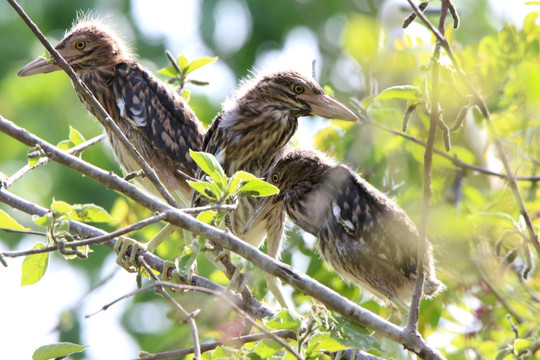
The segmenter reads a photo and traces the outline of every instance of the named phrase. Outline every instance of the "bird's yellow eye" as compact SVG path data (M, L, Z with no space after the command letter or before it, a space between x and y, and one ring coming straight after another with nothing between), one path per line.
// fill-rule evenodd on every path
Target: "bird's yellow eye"
M305 90L303 86L298 84L294 85L293 89L296 94L302 94Z
M86 43L83 41L79 41L75 43L75 48L79 50L83 50L86 46Z
M277 183L279 180L279 175L277 173L273 173L271 178L272 182Z

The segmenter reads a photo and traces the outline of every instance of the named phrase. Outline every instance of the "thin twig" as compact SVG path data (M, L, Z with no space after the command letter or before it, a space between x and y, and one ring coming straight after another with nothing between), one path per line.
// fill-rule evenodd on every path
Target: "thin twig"
M50 210L25 200L9 192L4 189L0 188L0 201L6 204L12 208L17 209L28 214L33 215L43 216ZM230 293L231 300L258 319L275 316L275 312L255 299L247 305L239 295ZM69 223L70 231L85 237L95 237L108 234L105 231L80 222L71 220ZM143 255L146 262L155 270L162 273L165 268L166 262L153 254L147 251L140 249L139 254ZM225 291L226 288L198 275L192 275L190 280L193 285L204 287L216 291ZM103 244L109 247L114 248L117 238ZM185 282L189 279L179 276L181 281Z
M98 114L97 119L107 128L111 130L125 148L141 167L146 175L151 181L162 197L166 200L168 204L174 207L178 207L177 203L160 181L155 172L148 164L137 150L126 137L89 89L77 75L71 67L49 42L34 22L28 16L19 4L14 0L7 0L8 2L24 21L50 54L52 58L59 67L66 72L72 81L76 91L92 109L94 114Z
M225 249L232 251L254 264L264 271L283 280L306 294L315 298L323 303L326 307L335 311L350 320L361 324L400 344L414 352L424 359L444 359L441 355L426 343L424 339L417 334L411 334L402 330L395 325L361 307L326 287L304 274L268 256L230 233L221 230L201 222L177 209L144 192L135 186L125 181L113 173L101 169L79 158L60 151L54 146L0 116L0 131L25 144L32 147L38 145L45 150L53 160L106 185L110 189L124 194L152 211L168 213L166 221L197 234L217 243ZM38 207L12 195L0 188L0 201L8 203L13 207L34 210L36 214L43 215L48 210ZM243 304L260 318L275 313L253 299L253 303ZM141 251L150 265L160 273L163 269L164 262L152 254ZM97 232L97 229L75 222L70 222L70 228L74 231L90 228ZM212 289L216 285L204 278L193 276L192 281L199 281Z
M47 235L46 233L42 232L26 230L18 230L6 228L0 228L0 232L1 231L8 233L11 233L27 235L33 235L46 237Z
M494 125L487 105L480 94L473 85L459 64L446 38L435 28L412 0L407 0L413 8L417 15L428 27L432 33L436 36L438 44L443 47L456 70L461 80L467 87L473 96L476 104L479 108L486 122L499 156L504 166L506 174L506 178L515 197L526 225L529 236L529 240L535 248L536 252L540 257L540 242L534 229L530 215L526 207L508 159Z
M422 207L419 228L419 238L417 252L417 258L416 281L410 309L409 317L406 329L412 333L418 332L418 322L420 301L422 297L424 281L424 263L425 253L427 246L427 230L430 212L430 207L432 192L432 176L433 152L437 128L440 122L439 89L440 66L439 62L441 50L441 44L437 41L432 58L432 78L431 103L430 124L424 157L424 186ZM441 0L442 5L439 23L439 31L444 32L444 26L448 8L448 0Z
M208 343L201 345L201 352L204 353L215 349L220 346L235 347L239 347L245 344L271 338L274 336L285 339L289 339L296 340L296 333L289 330L279 330L269 333L271 334L261 333L243 336L225 340ZM192 348L181 349L158 353L139 359L141 360L157 360L182 357L193 353L194 349Z
M190 329L192 336L192 340L194 352L194 359L199 360L201 357L201 349L196 322L191 314L186 311L171 295L167 293L163 286L156 287L156 291L166 299L180 314L184 319L181 321L186 321ZM146 270L149 275L154 281L159 282L158 278L152 271L149 265L145 262L143 257L139 255L138 262L144 266Z
M178 284L161 281L155 281L155 282L120 297L105 305L98 311L92 314L86 315L85 318L96 315L98 313L106 310L111 306L122 300L133 296L148 290L151 289L155 289L162 287L172 288L183 291L195 291L205 293L222 299L235 311L255 327L277 342L298 359L304 359L292 347L263 326L258 324L253 318L233 302L229 298L227 292L218 292L210 289L197 286Z
M215 204L217 205L212 205L202 206L195 208L185 208L180 210L183 212L189 214L198 213L209 210L219 210L232 211L236 210L237 206L237 204Z
M105 235L98 236L82 240L63 243L65 248L75 248L83 246L87 246L106 242L118 237L137 230L162 220L166 217L165 213L158 214L128 226ZM32 249L21 251L7 251L3 253L4 256L13 258L16 257L25 256L48 252L54 251L58 250L58 246L54 244L54 246Z
M493 285L487 276L478 262L474 260L472 260L473 265L483 282L490 290L508 312L511 315L515 318L518 324L523 324L524 320L511 306L506 300Z
M433 152L438 155L450 161L456 167L481 173L486 175L493 176L504 179L507 179L507 175L500 173L472 164L467 163L463 161L456 155L447 154L446 152L434 147ZM362 116L362 124L368 125L391 133L395 135L400 136L416 144L426 147L426 143L419 139L413 136L393 129L384 125L375 122L365 116ZM526 177L523 176L514 178L518 181L536 182L540 181L540 176L530 176Z
M7 189L26 174L34 169L47 163L51 160L46 157L42 157L44 158L39 159L37 163L31 167L27 164L10 177L4 181L2 185ZM81 152L85 149L103 140L106 136L104 133L65 151L68 153L73 154L77 154ZM37 157L41 155L39 151L35 151L27 155L29 159Z

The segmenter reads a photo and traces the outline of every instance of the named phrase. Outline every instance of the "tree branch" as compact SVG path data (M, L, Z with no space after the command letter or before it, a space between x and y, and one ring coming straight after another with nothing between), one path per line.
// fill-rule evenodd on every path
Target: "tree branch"
M423 292L424 278L424 266L425 252L427 248L427 229L429 220L432 191L432 175L433 153L436 133L440 118L439 93L439 85L441 44L437 40L432 59L432 76L430 116L430 123L424 156L424 186L422 207L419 228L419 238L417 252L417 263L415 287L412 299L408 322L405 329L415 334L418 330L419 307ZM448 10L448 0L441 0L442 5L439 23L439 31L444 33L444 25Z
M271 334L263 333L255 334L244 336L242 336L230 339L203 344L201 346L201 352L204 353L215 349L220 346L225 346L238 348L247 343L259 341L265 339L273 338L273 336L285 339L296 339L296 333L289 330L280 330L269 333ZM194 353L194 348L185 348L187 349L182 349L165 352L157 353L147 357L140 358L146 360L156 360L174 358L185 356Z
M427 345L425 341L418 335L403 331L395 325L355 304L302 273L268 256L230 233L220 230L201 222L177 209L151 196L114 174L103 170L72 155L66 154L50 144L0 116L0 131L31 147L39 145L51 159L104 184L110 189L120 192L153 211L166 213L166 221L197 234L217 243L224 248L238 254L271 275L276 276L300 290L322 302L329 308L339 313L348 319L362 324L403 345L425 359L444 359L437 351ZM144 254L145 260L154 268L149 260L156 256L149 254ZM5 191L0 191L0 201L3 201ZM163 263L157 270L161 272Z
M46 214L49 210L33 203L27 201L11 193L4 189L0 188L0 201L12 207L28 214L42 216ZM258 319L270 316L276 316L274 311L258 302L254 301L249 304L245 304L242 298L238 295L230 293L231 299L239 306L244 309ZM87 237L107 236L106 232L102 230L80 222L71 220L69 222L71 231L82 236ZM138 254L143 256L145 262L151 266L151 268L163 274L165 266L165 261L150 252L140 249ZM209 289L217 292L226 290L226 288L200 276L192 275L191 280L191 284ZM113 249L117 239L113 239L103 244ZM182 281L187 283L187 279L180 277Z
M536 252L540 257L540 242L534 229L530 215L526 207L512 170L510 164L491 118L490 112L484 100L463 71L456 58L448 42L441 32L435 29L423 13L412 0L407 0L417 15L428 27L437 38L437 43L443 47L455 68L460 78L470 91L486 122L499 156L504 166L507 179L518 204L522 216L523 216L529 235L529 240L535 248ZM450 0L443 0L443 3Z
M465 170L469 170L504 179L508 179L508 175L492 171L488 169L472 164L467 163L458 158L456 154L453 156L435 147L432 152L448 160L457 167ZM361 114L362 124L368 125L391 133L395 135L400 136L412 142L425 147L428 145L421 140L409 134L399 131L393 129L384 125L372 121L368 116ZM519 181L536 182L540 181L540 176L517 176L514 180Z

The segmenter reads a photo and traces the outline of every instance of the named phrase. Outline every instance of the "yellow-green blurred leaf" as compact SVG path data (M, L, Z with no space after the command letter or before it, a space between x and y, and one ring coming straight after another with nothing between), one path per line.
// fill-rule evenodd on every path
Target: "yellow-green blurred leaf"
M7 213L4 210L0 209L0 227L2 228L15 230L24 231L29 230L29 228L25 227L19 223Z
M46 271L48 265L49 257L49 252L44 252L46 253L34 254L26 256L22 264L21 282L21 286L32 285L38 282L42 278ZM36 243L32 249L38 249L43 248L46 246L40 243Z
M39 348L35 350L32 356L32 360L46 360L59 358L63 358L69 355L83 351L87 346L66 342L58 343L40 346Z

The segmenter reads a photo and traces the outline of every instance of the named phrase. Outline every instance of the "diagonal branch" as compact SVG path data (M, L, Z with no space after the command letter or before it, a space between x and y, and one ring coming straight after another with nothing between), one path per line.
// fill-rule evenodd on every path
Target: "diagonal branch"
M68 74L78 95L82 97L85 103L89 105L97 116L98 120L107 128L111 130L130 154L142 168L145 174L151 181L162 197L173 207L178 207L177 203L160 181L152 166L151 168L141 155L125 136L113 120L101 105L86 85L78 77L71 67L55 49L50 43L32 20L28 16L19 4L14 0L6 0L14 9L36 36L50 54L55 63Z
M28 214L42 216L46 214L49 210L33 203L27 201L9 192L4 189L0 188L0 201L12 207ZM258 302L254 301L249 304L245 304L242 298L236 294L230 293L231 299L239 306L246 310L256 318L261 319L265 317L275 315L274 311ZM106 232L102 230L80 222L71 220L69 222L71 231L81 236L88 237L107 236ZM151 268L161 273L166 268L165 261L150 252L140 249L138 254L143 256L145 262L151 266ZM209 289L217 292L226 290L226 288L200 276L192 275L191 280L191 284ZM112 239L103 245L113 248L116 243L117 239ZM180 277L180 280L187 283L187 279Z
M225 249L232 251L254 264L266 272L281 279L307 294L322 302L327 307L335 311L350 320L361 324L376 331L394 341L400 343L424 359L444 359L439 353L428 345L419 335L403 331L395 325L361 307L331 290L304 274L268 256L230 233L223 231L201 222L189 215L151 196L114 174L103 170L72 155L66 154L54 146L0 116L0 131L31 147L39 145L51 159L106 185L110 189L120 192L153 211L167 213L165 220L172 224L198 234L209 240L217 243ZM154 254L144 253L145 260L154 268L149 260L155 258ZM6 192L0 189L0 201L4 201ZM161 272L163 268L163 261L157 270ZM71 227L75 232L77 228Z
M504 179L508 179L508 175L500 173L472 164L464 162L455 155L449 154L435 147L432 152L450 161L456 167L477 172L491 176L493 176ZM409 134L398 131L384 125L374 122L365 115L361 115L362 123L391 133L395 135L400 136L412 142L424 147L428 146L425 142ZM515 181L540 182L540 176L516 176Z

